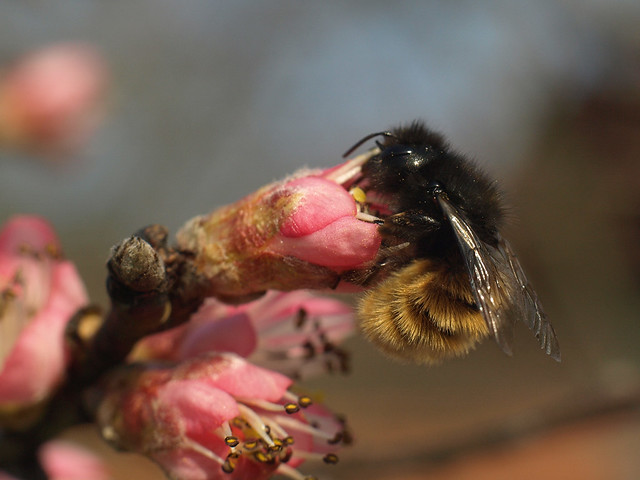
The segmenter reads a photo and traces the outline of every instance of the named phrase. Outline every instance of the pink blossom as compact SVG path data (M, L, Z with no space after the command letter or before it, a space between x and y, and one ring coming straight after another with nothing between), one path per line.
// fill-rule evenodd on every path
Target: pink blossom
M344 426L323 408L310 404L309 397L297 397L287 391L292 382L285 376L253 365L236 355L227 353L202 355L169 368L135 364L112 373L103 388L104 395L99 402L96 417L104 438L120 448L145 454L160 465L171 478L186 480L213 480L264 479L275 473L281 473L295 479L304 479L296 468L307 458L324 458L332 464L336 457L331 452L341 440L345 440Z
M75 444L60 440L55 440L47 443L42 446L38 453L40 462L49 480L107 480L111 477L106 466L99 457L89 451Z
M245 300L249 296L270 289L283 290L335 288L339 282L341 273L361 267L374 259L380 246L380 238L376 224L362 219L357 202L345 187L350 178L337 174L343 170L332 169L325 171L304 171L284 180L266 186L236 203L191 220L176 234L179 249L194 253L194 264L198 273L208 281L210 295L226 300Z
M352 308L336 299L321 297L301 290L293 292L270 292L258 300L239 306L226 305L213 298L207 299L197 313L182 327L148 337L140 342L133 355L137 359L162 359L179 361L208 352L232 352L247 358L257 364L296 377L304 377L329 369L346 370L346 355L337 346L342 340L353 333L354 327Z
M9 220L0 232L0 383L0 412L36 404L52 393L63 377L68 358L64 340L64 331L66 323L77 309L86 304L87 296L80 278L73 264L61 258L59 241L47 222L37 217L21 216Z
M63 43L48 46L27 55L10 67L0 79L0 144L50 153L68 152L79 146L94 128L100 115L99 105L103 98L106 85L106 68L99 54L89 45L74 43Z

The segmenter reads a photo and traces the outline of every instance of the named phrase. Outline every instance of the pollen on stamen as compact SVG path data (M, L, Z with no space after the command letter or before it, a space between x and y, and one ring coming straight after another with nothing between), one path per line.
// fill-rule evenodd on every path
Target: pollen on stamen
M299 396L298 402L299 406L303 408L306 408L313 404L311 397L305 395L300 397Z
M243 418L248 424L263 441L269 446L273 446L273 441L269 434L267 426L263 421L259 415L251 409L245 405L238 403L238 408Z
M231 459L226 459L221 468L223 472L228 474L232 473L235 469L235 465L229 460Z
M293 403L288 403L284 406L286 414L292 414L297 413L300 409L300 408L297 404Z
M248 424L245 420L240 417L236 417L232 419L231 423L236 427L242 429L246 428L248 425Z
M337 455L332 453L328 453L323 457L323 461L328 464L337 464L339 460Z
M254 459L260 463L268 463L274 461L274 457L270 454L260 450L259 451L253 452L253 455Z
M228 436L224 438L226 445L232 448L237 447L240 442L238 438L234 436Z
M251 439L244 442L243 446L245 450L250 451L254 450L259 447L259 443L257 439Z
M367 199L365 191L362 188L358 187L354 187L349 190L349 194L353 197L356 202L360 204L365 204Z
M274 438L273 441L274 441L274 445L269 447L269 450L273 452L280 452L283 448L284 445L282 441L278 438Z
M288 449L283 449L280 453L280 462L285 463L289 462L293 455L293 450L290 448L286 448Z

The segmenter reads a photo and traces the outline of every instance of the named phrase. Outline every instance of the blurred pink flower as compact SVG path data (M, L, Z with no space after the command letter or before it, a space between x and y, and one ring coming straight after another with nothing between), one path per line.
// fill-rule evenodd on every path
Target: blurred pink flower
M348 438L344 431L344 425L326 410L311 404L309 397L297 397L287 391L292 381L283 375L253 365L235 354L203 354L173 367L156 367L134 364L113 372L103 386L96 417L104 438L117 447L144 454L159 464L171 478L185 480L261 480L277 472L298 480L305 477L295 468L307 458L322 458L330 464L338 460L331 451L342 441Z
M89 45L77 43L62 43L48 46L28 54L9 67L0 78L0 145L54 154L71 152L82 144L95 127L99 118L107 81L107 70L99 53Z
M231 306L220 302L213 298L207 299L197 313L193 315L188 323L168 331L147 337L138 344L131 358L138 360L161 359L179 361L208 352L232 352L247 358L256 364L298 378L329 370L346 371L347 355L337 347L340 342L354 332L353 312L351 307L335 299L322 297L301 290L292 292L270 292L258 300L239 306Z
M107 480L111 477L107 468L101 459L90 451L72 443L60 440L54 440L43 445L38 452L40 463L46 473L49 480Z
M345 188L348 177L336 174L342 170L338 167L325 171L304 171L284 180L266 186L236 203L191 220L177 233L177 243L180 250L192 252L197 273L206 279L209 288L208 293L223 300L245 301L247 297L270 289L285 290L335 288L339 282L341 273L360 267L375 258L381 242L376 223L362 220L356 200Z
M0 413L27 407L46 398L62 380L68 358L64 338L64 330L67 322L77 309L86 304L87 296L80 278L73 264L61 258L59 242L53 230L47 222L37 217L19 216L8 221L0 232L0 386Z

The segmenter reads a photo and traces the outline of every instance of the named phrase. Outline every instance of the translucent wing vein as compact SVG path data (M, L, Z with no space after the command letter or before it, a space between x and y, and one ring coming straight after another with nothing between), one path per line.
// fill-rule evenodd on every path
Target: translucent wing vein
M499 236L497 247L485 243L475 233L462 213L457 210L444 196L437 196L439 203L453 230L469 275L474 298L495 340L505 353L512 354L514 324L521 319L534 333L543 349L554 359L560 361L560 351L555 332L547 318L535 292L528 281L516 256L507 241Z

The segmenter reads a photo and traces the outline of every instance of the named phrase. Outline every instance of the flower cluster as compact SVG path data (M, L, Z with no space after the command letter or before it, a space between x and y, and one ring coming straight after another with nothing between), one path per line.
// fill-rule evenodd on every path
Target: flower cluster
M287 389L293 384L289 376L307 376L322 370L345 369L346 355L338 346L339 342L353 331L351 308L336 300L314 296L304 290L288 293L270 292L259 300L240 306L229 306L210 297L186 325L142 339L130 355L129 366L115 371L97 390L97 420L104 438L120 448L144 454L158 463L171 478L195 480L266 478L274 472L296 479L306 478L295 468L305 460L317 458L333 464L338 460L334 451L350 439L344 422L307 396L296 396Z
M344 181L359 166L350 161L332 170L302 172L267 187L233 205L188 222L178 234L174 249L148 244L161 274L167 262L172 275L184 270L195 277L201 307L182 324L164 331L148 330L126 357L90 378L84 371L71 391L82 390L84 406L96 422L104 439L119 449L142 454L155 461L172 480L214 480L265 479L276 473L297 480L309 479L297 469L307 458L337 463L336 450L351 439L344 420L308 396L291 393L293 379L329 371L347 371L348 356L338 344L355 330L350 307L335 299L318 297L304 289L337 288L344 273L368 266L375 258L381 243L376 224L364 214ZM0 234L0 302L2 354L0 413L46 401L65 379L65 368L70 364L71 385L76 365L85 358L76 348L90 348L103 329L99 323L86 334L69 328L69 320L74 316L73 329L89 317L76 312L88 302L81 282L72 265L61 257L59 246L51 228L41 219L22 217L11 221ZM112 302L131 303L124 329L142 307L136 296L151 292L120 292L112 286ZM187 295L189 282L172 279L167 285L179 285L182 290L169 292L169 296ZM69 352L65 346L65 327L70 340L80 338L82 342ZM191 268L173 268L173 257L187 258ZM168 308L165 319L172 315L171 302L159 304ZM109 327L110 316L105 317L103 325ZM125 310L113 307L110 315Z
M140 364L115 372L103 387L105 393L98 408L97 417L104 438L120 448L145 454L164 468L170 478L199 480L250 479L266 478L275 472L300 480L306 478L294 468L306 459L317 457L331 463L338 459L330 450L346 438L344 425L325 409L311 404L309 396L296 397L287 390L292 381L282 374L255 366L233 353L211 353L200 355L171 367Z

